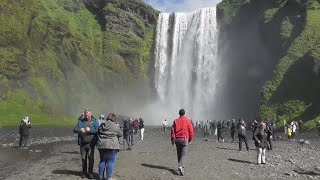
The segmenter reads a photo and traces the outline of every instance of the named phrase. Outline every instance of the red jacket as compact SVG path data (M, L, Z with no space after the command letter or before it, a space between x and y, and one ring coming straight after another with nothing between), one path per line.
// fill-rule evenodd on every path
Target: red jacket
M174 120L174 122L171 128L171 141L173 141L175 139L187 139L190 143L193 138L194 133L193 131L193 127L190 120L185 116L183 115L178 118L179 119Z

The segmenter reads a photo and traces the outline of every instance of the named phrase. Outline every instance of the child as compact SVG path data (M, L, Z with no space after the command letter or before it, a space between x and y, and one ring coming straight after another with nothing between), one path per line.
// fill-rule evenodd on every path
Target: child
M287 133L288 135L288 140L291 141L292 131L291 127L288 127Z

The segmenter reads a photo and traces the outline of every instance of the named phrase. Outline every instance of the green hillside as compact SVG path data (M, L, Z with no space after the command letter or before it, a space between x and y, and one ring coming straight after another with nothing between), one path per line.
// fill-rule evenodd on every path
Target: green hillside
M0 5L0 88L1 93L0 102L0 126L9 125L17 125L23 116L28 115L34 125L53 124L62 125L75 123L74 116L82 112L83 108L93 108L96 113L105 112L109 105L116 100L116 92L120 92L139 82L142 86L149 83L147 74L149 70L150 54L152 48L154 29L158 12L137 0L124 1L116 0L97 6L93 0L80 1L60 0L51 1L33 0L14 1L8 0L1 0Z
M265 44L277 59L277 64L273 72L273 78L265 83L262 88L260 104L258 115L260 120L272 119L277 121L279 126L283 126L283 121L302 120L307 122L307 128L311 128L315 126L316 121L320 121L320 77L319 73L320 63L320 0L304 0L300 1L288 0L224 0L218 6L218 12L221 28L226 30L239 27L251 18L255 18L259 23L260 34Z

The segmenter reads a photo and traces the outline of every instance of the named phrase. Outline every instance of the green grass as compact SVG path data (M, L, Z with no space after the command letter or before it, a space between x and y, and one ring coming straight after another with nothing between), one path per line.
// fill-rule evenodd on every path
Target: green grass
M28 116L33 125L51 125L64 126L73 125L75 120L71 118L61 117L57 115L47 113L43 111L43 104L40 99L36 100L29 98L27 94L22 90L12 92L8 92L6 100L0 102L0 127L7 126L18 126L21 120L24 116Z
M149 56L153 40L154 24L148 24L142 16L145 12L151 18L157 19L158 12L141 1L135 1L134 13L124 12L121 8L126 1L114 1L109 10L116 14L122 12L133 22L135 27L145 36L140 38L131 34L132 32L124 32L120 34L109 30L104 31L94 15L86 9L83 3L66 0L47 1L39 0L31 0L15 1L5 0L0 2L0 9L6 11L0 15L0 83L1 94L0 99L1 111L0 126L18 124L23 116L29 116L31 121L34 125L52 125L69 124L75 122L69 117L80 112L86 107L94 110L99 113L105 111L104 107L100 107L99 103L108 101L110 96L122 88L126 90L130 80L145 77L149 64ZM122 52L131 56L126 58L121 56ZM112 14L106 13L100 20ZM106 88L109 83L112 87Z

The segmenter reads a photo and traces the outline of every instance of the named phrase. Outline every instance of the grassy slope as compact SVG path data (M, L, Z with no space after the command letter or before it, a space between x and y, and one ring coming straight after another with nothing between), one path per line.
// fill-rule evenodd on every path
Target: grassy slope
M319 1L312 0L306 9L302 6L298 7L285 0L280 0L273 3L269 1L271 6L264 5L261 9L263 9L263 18L260 18L262 34L267 37L265 42L270 48L279 58L279 62L274 71L274 76L272 80L266 82L263 88L259 113L259 118L263 120L270 119L277 119L278 125L282 126L284 120L288 121L301 119L308 121L307 128L312 128L317 120L320 120L320 97L319 93L320 88L319 83L320 45L320 10ZM246 19L239 19L236 14L247 7L246 4L254 4L258 1L247 1L243 4L236 3L232 0L224 0L218 7L224 16L221 23L235 27L237 23L241 24L241 21L246 21ZM236 10L234 14L226 15L226 12Z
M85 107L91 107L97 112L103 112L103 108L96 105L100 102L108 100L114 89L102 90L105 84L116 83L121 85L133 74L120 71L122 69L129 69L125 63L121 68L122 59L109 59L105 57L118 57L117 53L108 54L110 49L104 45L112 43L103 31L93 15L82 4L67 0L48 1L36 0L29 0L17 1L5 0L0 2L0 26L5 28L0 28L0 89L1 93L0 106L0 126L11 125L17 125L23 116L29 116L34 125L55 124L59 125L74 124L73 118L67 118L77 114ZM139 46L132 50L139 52L139 59L145 63L138 67L141 76L145 76L152 40L149 35L153 33L153 28L147 30L146 38L139 41ZM119 41L118 36L112 41Z
M283 124L284 119L286 121L303 119L304 121L308 121L307 127L310 128L314 127L317 120L319 120L320 110L319 97L320 97L318 93L320 89L319 82L320 78L317 72L317 67L320 60L319 52L320 52L319 46L320 40L320 7L318 1L313 1L306 13L306 23L300 35L296 37L289 47L285 55L280 59L279 63L274 71L274 77L271 81L267 82L263 88L262 104L260 108L260 116L263 118L278 118L279 125ZM284 28L284 31L288 28Z

